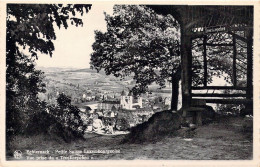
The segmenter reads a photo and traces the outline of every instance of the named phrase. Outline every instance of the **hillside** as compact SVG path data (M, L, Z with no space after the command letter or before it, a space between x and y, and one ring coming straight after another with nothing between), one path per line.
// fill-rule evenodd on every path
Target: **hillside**
M53 68L39 67L38 69L43 71L45 76L44 81L46 84L46 88L47 92L44 94L39 94L40 98L46 100L50 100L50 102L55 101L57 94L62 92L76 100L82 98L83 94L87 96L101 96L105 94L111 95L118 94L124 89L126 89L133 86L128 83L133 83L132 79L120 81L120 79L113 76L108 76L103 72L98 73L94 70L88 69L84 69L62 68Z
M67 95L71 97L74 102L78 102L83 96L83 95L102 98L103 94L108 96L113 97L115 96L118 98L123 90L127 90L133 87L135 83L131 77L124 78L126 79L117 78L111 75L106 75L104 71L100 71L98 74L96 70L85 68L86 69L67 68L63 68L49 67L51 68L43 67L38 67L38 69L43 71L45 76L44 81L46 84L46 88L47 92L44 94L40 94L39 97L43 100L47 100L51 103L55 103L56 98L58 93L64 92ZM161 93L167 96L171 93L169 87L162 90L158 90L158 85L154 84L149 86L150 90L156 94Z

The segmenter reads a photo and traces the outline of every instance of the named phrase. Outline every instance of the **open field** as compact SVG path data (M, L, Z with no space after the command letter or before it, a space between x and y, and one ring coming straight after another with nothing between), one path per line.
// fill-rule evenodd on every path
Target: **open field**
M51 154L43 154L42 156L51 156L56 157L73 155L74 156L82 156L82 155L94 160L109 159L123 159L127 160L140 159L152 159L157 160L161 159L170 160L184 159L191 160L249 160L253 157L252 152L253 148L252 137L252 131L245 129L244 124L245 119L238 117L232 117L228 118L223 118L218 122L217 122L197 128L192 136L180 137L168 136L161 140L150 143L133 144L125 143L120 143L125 136L124 135L118 136L103 136L95 134L86 134L85 136L86 140L78 140L68 144L58 140L49 140L47 136L39 135L27 138L19 136L13 143L13 147L6 158L9 160L13 160L13 158L10 154L15 150L21 150L23 154L23 160L25 160L28 155L25 150L49 150ZM85 153L63 154L59 154L54 150L79 150L120 150L120 153L112 153L108 154L96 153L89 154ZM35 157L38 155L31 155L31 157Z

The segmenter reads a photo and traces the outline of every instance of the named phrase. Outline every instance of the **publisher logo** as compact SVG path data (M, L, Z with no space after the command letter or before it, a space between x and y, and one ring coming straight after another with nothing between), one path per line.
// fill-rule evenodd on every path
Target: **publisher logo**
M15 152L14 150L14 158L17 159L21 159L22 157L22 152L20 150L16 150Z

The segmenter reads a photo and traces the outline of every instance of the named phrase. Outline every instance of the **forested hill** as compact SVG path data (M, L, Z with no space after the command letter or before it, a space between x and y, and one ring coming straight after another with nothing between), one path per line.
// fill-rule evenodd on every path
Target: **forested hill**
M98 74L96 70L89 69L63 68L49 67L51 68L43 67L38 67L38 69L44 72L44 83L46 84L46 88L47 92L45 94L41 94L42 99L49 99L55 97L58 92L60 93L63 92L67 95L73 98L81 98L83 94L96 95L105 94L106 92L110 92L110 94L114 94L119 93L124 89L131 88L134 84L133 79L129 78L122 80L111 75L107 76L104 71L99 72Z

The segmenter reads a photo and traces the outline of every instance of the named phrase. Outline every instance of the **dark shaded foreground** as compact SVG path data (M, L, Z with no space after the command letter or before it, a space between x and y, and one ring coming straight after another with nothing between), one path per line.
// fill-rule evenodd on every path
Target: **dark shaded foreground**
M114 150L120 150L120 153L104 153L106 154L99 153L89 154L83 153L73 154L75 156L83 155L95 160L106 159L123 159L127 160L138 159L161 159L174 160L178 159L189 160L234 160L245 159L249 160L253 158L252 150L253 152L252 135L252 120L239 117L225 117L216 122L198 128L193 131L191 136L186 136L178 137L170 135L164 137L157 141L152 142L126 143L122 143L122 141L127 135L113 136L103 136L95 134L85 134L86 140L76 140L70 143L66 143L60 140L54 139L47 136L39 135L28 137L18 136L14 142L12 142L12 150L8 150L7 160L14 160L12 154L14 150L21 150L23 154L22 160L26 160L27 155L26 150L49 150L51 154L43 154L42 156L51 156L56 157L61 155L55 152L55 150ZM70 154L62 154L62 156L69 156Z

